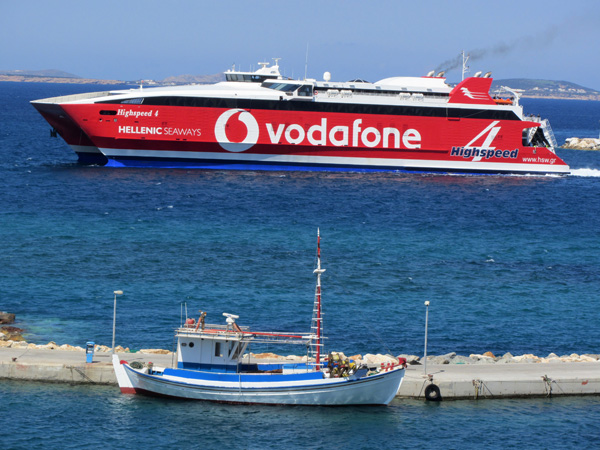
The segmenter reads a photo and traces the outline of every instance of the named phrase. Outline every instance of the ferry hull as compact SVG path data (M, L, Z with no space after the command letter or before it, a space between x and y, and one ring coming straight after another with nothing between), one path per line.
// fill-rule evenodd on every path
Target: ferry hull
M113 167L152 167L221 169L370 171L418 171L433 172L569 174L570 168L548 147L524 147L521 142L524 128L539 126L536 122L517 120L507 112L505 121L482 118L457 118L457 123L444 117L373 115L359 116L352 114L287 111L253 110L192 107L164 107L87 104L62 106ZM465 115L465 111L457 111L456 115Z

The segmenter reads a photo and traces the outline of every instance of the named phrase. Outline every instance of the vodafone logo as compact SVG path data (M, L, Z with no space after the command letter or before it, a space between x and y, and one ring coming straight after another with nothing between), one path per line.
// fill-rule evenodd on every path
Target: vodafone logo
M356 119L345 124L341 123L331 123L327 117L321 117L318 123L314 118L310 124L261 122L260 126L255 117L248 111L241 109L231 109L222 113L215 122L214 132L217 143L225 150L231 152L244 152L258 143L261 126L263 134L263 144L283 145L322 146L359 148L408 149L420 149L422 138L420 132L416 129L401 129L394 127L376 127L363 125L363 119Z
M259 126L252 114L242 109L230 109L220 115L215 124L214 132L216 140L223 149L232 152L242 152L250 148L257 143L259 136ZM246 129L245 137L240 142L231 142L227 135L227 131L228 127L234 128L238 128L240 124L234 124L234 120L241 122L245 125ZM232 117L237 115L237 119ZM229 125L230 119L232 123Z

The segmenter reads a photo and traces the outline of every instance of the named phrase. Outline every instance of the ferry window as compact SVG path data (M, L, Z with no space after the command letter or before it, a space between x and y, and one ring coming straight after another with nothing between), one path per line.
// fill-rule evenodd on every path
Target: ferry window
M134 98L130 99L127 99L122 101L121 103L124 104L142 104L144 99L145 98Z
M299 85L293 84L283 83L265 82L261 85L264 87L281 91L286 92L291 92L297 89Z
M190 348L193 348L194 346L194 342L190 342L189 345Z
M312 85L302 85L298 90L298 95L301 96L312 96Z
M220 342L216 342L215 345L215 356L217 357L221 357L221 344Z

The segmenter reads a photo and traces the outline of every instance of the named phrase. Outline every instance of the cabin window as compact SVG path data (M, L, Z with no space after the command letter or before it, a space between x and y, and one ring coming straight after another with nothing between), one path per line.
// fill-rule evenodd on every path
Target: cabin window
M194 347L194 343L192 342L190 342L189 345L190 348L193 348Z
M285 92L291 92L296 90L299 86L296 84L285 83L267 82L263 82L262 87L268 88Z
M298 90L298 95L301 96L311 96L313 95L312 90L312 85L302 85Z
M221 357L221 344L220 342L216 342L215 345L215 357Z
M244 347L244 346L241 341L233 348L233 354L230 354L230 358L233 360L236 360L239 356Z
M145 98L132 98L130 99L126 99L121 102L123 104L137 104L139 105L143 103L144 99Z

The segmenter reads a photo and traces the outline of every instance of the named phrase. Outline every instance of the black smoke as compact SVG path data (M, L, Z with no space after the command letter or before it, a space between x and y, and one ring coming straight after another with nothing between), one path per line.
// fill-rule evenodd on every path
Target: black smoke
M471 62L477 61L489 57L496 57L503 56L515 51L522 49L538 48L543 45L548 45L556 38L559 33L560 28L557 26L550 28L544 32L537 35L522 37L507 43L499 43L489 47L474 49L465 52L469 57L467 65ZM455 57L445 61L436 67L435 72L443 71L447 72L458 68L462 69L462 53Z

